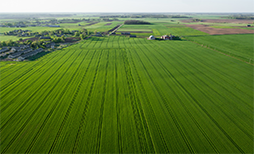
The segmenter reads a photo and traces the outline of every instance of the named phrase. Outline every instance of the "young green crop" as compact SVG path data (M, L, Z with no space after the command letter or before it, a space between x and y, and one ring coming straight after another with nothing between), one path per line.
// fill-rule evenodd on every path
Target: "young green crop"
M150 153L253 153L253 93L253 66L243 62L188 41L166 41L148 40L144 38L130 38L112 35L108 37L92 37L68 48L55 51L35 61L25 62L15 62L14 66L4 62L0 63L1 79L1 104L0 108L1 116L0 130L1 134L1 143L0 148L2 153ZM159 33L167 31L158 29Z

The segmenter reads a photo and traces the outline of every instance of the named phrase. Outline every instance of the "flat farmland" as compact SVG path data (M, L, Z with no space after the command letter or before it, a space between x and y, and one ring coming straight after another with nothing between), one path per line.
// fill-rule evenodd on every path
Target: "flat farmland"
M150 29L131 29L121 28L116 32L124 32L137 33L152 33L154 32Z
M227 28L214 28L207 25L197 25L194 24L190 25L185 25L189 27L200 31L206 33L213 35L217 35L232 34L254 34L254 30L252 29L245 29L231 28L233 29Z
M203 46L207 46L211 48L219 51L226 54L240 59L246 62L250 62L253 63L253 54L254 48L253 43L254 41L253 34L240 34L236 35L225 35L205 36L199 36L187 37L187 39L191 40L200 44Z
M138 38L127 38L122 36L99 37L92 37L77 44L48 54L35 61L21 62L0 62L0 72L1 120L0 129L1 135L1 153L147 153L253 153L253 66L203 47L189 41L154 41Z

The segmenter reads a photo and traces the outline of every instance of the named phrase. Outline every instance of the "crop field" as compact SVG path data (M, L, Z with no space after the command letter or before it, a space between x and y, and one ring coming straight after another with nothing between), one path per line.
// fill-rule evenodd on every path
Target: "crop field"
M100 22L96 24L90 26L84 27L87 29L91 31L95 31L95 29L98 33L98 31L102 32L107 31L113 28L118 25L122 24L124 22L118 21L117 21L110 22L113 24L105 26L105 24L110 23L108 22Z
M175 35L181 36L185 36L200 35L209 35L209 34L195 29L188 27L183 26L180 26L176 27L168 27L173 33Z
M0 129L1 153L149 153L253 153L253 66L188 41L153 41L142 38L127 38L123 36L111 36L109 37L92 37L77 44L48 54L35 61L19 62L1 62L0 74L1 118Z
M47 31L52 31L63 28L61 27L31 27L19 28L15 28L1 27L0 29L0 33L3 33L8 31L12 31L18 29L27 30L31 30L33 32L38 32L46 30Z
M205 36L187 37L187 38L198 43L203 45L204 46L208 46L212 48L227 54L241 59L247 62L249 62L253 63L253 54L254 48L253 43L254 41L253 34L239 34L237 35L223 35L209 36Z
M0 41L6 41L10 40L15 41L19 40L20 38L24 39L31 38L29 37L22 37L12 36L0 35Z
M215 28L219 28L232 29L243 29L254 30L254 27L238 26L211 26L209 27Z

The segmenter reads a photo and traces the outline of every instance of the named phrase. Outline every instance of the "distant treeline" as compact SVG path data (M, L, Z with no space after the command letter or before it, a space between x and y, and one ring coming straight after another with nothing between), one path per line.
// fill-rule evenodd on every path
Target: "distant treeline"
M250 20L254 20L254 15L232 15L225 18L232 19L241 19Z
M114 15L104 16L100 16L100 18L192 18L188 16L176 15L162 15L164 14L158 15L153 15L149 14L147 15Z
M149 22L138 20L127 20L123 23L126 24L151 24Z
M60 17L69 17L74 15L72 14L64 13L66 14L58 13L49 13L51 14L47 13L0 13L0 19L24 19L39 18L47 18L51 17L49 18L55 17L53 18Z

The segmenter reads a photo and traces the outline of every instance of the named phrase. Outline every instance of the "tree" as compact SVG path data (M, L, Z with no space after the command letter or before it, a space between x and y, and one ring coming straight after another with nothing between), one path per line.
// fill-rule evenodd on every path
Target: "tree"
M80 34L80 38L82 41L85 37L83 34Z
M78 37L80 36L80 33L79 32L75 32L75 35L73 36Z
M7 46L6 42L4 41L1 42L2 46Z

